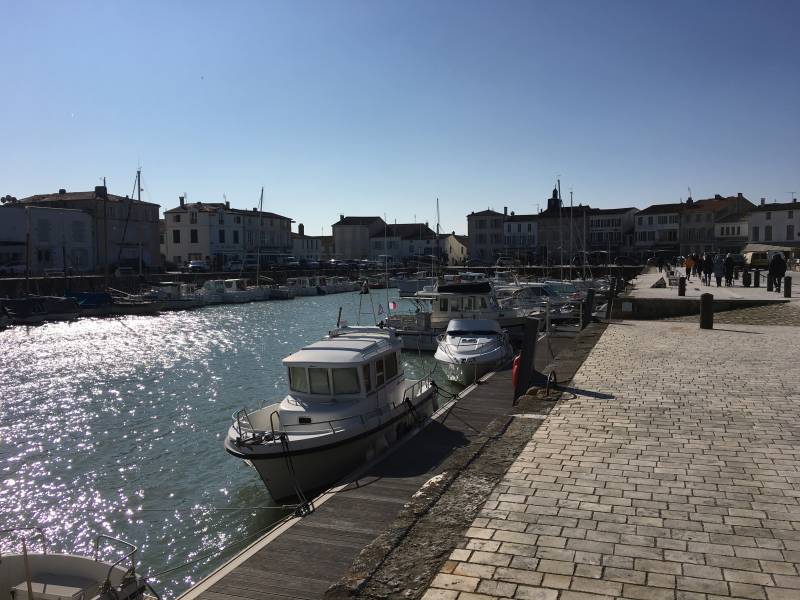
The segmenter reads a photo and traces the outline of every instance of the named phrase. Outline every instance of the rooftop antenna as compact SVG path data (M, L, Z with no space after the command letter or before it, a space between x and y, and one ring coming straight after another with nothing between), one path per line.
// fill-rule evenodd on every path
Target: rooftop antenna
M795 197L797 192L793 191L789 192L785 192L790 195L791 200L793 201L797 198Z
M692 193L690 185L688 188L688 197L690 198L692 197Z

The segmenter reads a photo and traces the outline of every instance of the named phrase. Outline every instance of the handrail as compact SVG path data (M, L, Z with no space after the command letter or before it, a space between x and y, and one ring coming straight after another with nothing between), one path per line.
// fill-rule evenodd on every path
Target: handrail
M104 534L100 534L95 538L94 545L94 558L95 562L99 562L99 547L101 539L106 539L123 545L132 548L130 552L112 564L107 573L104 585L110 585L110 576L116 566L129 558L131 559L131 572L135 572L135 555L138 549L136 546L127 541L109 536Z
M28 526L24 527L17 527L4 529L0 530L0 535L8 533L14 533L27 543L28 537L20 534L17 532L26 531L34 531L38 533L42 541L43 554L47 555L47 547L48 545L46 536L42 528L38 526Z

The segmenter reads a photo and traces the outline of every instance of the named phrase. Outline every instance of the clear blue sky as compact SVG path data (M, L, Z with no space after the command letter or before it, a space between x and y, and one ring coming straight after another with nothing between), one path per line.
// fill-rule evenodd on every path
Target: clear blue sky
M577 202L607 207L678 201L691 185L695 199L719 193L787 201L800 187L800 1L673 1L500 2L388 1L253 2L79 1L0 0L0 193L21 196L65 189L89 189L106 175L111 193L130 194L137 163L143 165L144 197L171 209L182 192L195 201L220 201L224 192L235 207L252 208L265 185L265 208L304 222L308 233L327 232L340 213L386 215L391 222L435 221L435 198L440 197L442 230L466 231L466 213L488 207L535 213L560 174L565 198L572 187Z

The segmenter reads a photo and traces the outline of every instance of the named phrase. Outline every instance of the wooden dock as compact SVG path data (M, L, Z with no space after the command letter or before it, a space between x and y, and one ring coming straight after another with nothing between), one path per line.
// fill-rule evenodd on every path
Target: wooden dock
M258 600L317 599L348 570L356 556L392 523L402 507L423 484L438 473L443 461L457 449L466 446L476 439L491 421L512 411L512 386L510 369L488 375L483 382L466 390L457 401L437 413L434 420L390 454L343 485L317 499L315 512L305 517L292 519L262 538L180 596L178 600ZM550 347L544 343L537 353L536 367L542 369L553 357L552 352L570 341L555 339Z

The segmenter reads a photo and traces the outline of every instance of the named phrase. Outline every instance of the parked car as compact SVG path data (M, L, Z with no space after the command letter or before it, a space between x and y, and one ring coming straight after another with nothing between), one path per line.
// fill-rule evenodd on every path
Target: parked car
M187 263L186 270L190 272L209 272L209 267L205 260L192 260Z
M746 263L745 258L743 254L731 254L731 258L733 261L734 267L743 268ZM724 257L726 255L723 255L723 259Z
M761 268L767 268L769 265L769 256L767 252L762 252L748 252L744 253L745 264L752 269Z

